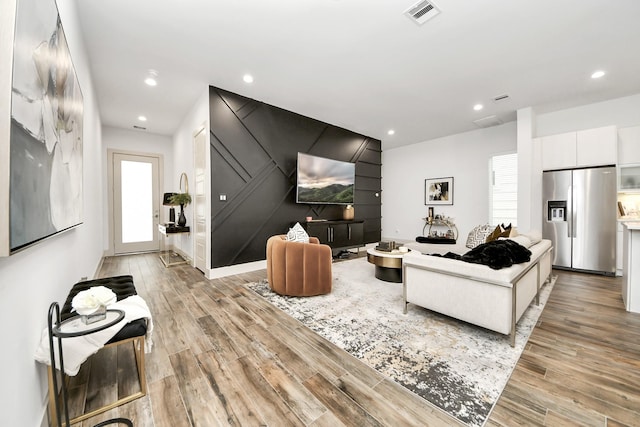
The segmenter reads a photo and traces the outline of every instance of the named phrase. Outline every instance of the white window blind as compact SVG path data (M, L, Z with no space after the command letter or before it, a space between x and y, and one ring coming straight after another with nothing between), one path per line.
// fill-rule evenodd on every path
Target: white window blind
M517 153L494 156L491 159L491 198L490 203L491 211L490 213L492 225L504 224L508 225L510 222L513 226L517 226Z

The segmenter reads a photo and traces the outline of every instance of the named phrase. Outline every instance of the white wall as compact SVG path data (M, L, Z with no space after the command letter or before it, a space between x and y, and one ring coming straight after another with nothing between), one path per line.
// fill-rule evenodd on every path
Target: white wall
M422 233L424 223L423 219L427 214L427 207L424 203L424 180L428 178L454 177L454 204L450 206L435 206L435 213L453 217L459 231L459 239L466 241L467 234L476 225L489 222L489 160L492 156L516 151L516 122L511 122L498 126L459 134L383 151L382 162L382 238L413 240Z
M435 206L436 213L454 217L459 230L459 237L464 239L472 227L488 220L489 202L488 160L492 155L519 150L519 174L529 174L534 176L520 176L518 211L519 215L518 222L521 229L541 229L541 177L536 163L540 162L539 155L531 146L531 138L612 125L622 128L640 125L640 94L629 96L558 111L537 114L531 109L523 109L518 116L518 121L499 126L446 137L398 148L383 151L382 238L414 240L416 236L421 235L427 208L424 204L424 179L454 176L454 206Z
M539 137L574 131L589 129L611 125L615 125L619 128L634 126L640 124L640 94L628 96L568 109L547 113L538 113L534 128L536 132L535 137Z
M21 426L39 426L45 414L47 388L46 369L34 360L33 356L42 331L46 326L48 307L52 301L63 302L71 286L83 276L92 277L98 267L102 254L103 217L102 190L103 176L100 172L102 159L101 125L95 96L74 2L57 2L78 78L84 97L84 145L83 149L84 201L84 222L79 227L51 238L10 257L0 259L0 319L3 347L0 353L0 365L3 369L3 377L0 386L0 409L2 413L2 425Z
M194 162L193 139L195 133L204 125L207 130L207 142L209 137L209 87L206 86L192 108L183 120L179 128L173 137L173 172L166 171L167 177L174 176L176 188L178 188L180 177L183 172L187 174L189 185L189 192L193 195L195 182L194 173ZM174 245L190 258L193 259L194 247L193 232L188 234L186 233L174 237ZM185 209L185 214L188 226L194 226L193 204L189 204Z
M537 197L541 198L541 174L539 170L538 151L534 148L533 137L535 133L535 115L533 109L529 107L517 111L517 140L518 162L518 195L528 195L528 197L518 197L518 209L517 213L518 217L518 227L522 230L541 230L539 226L536 226L536 220L537 212L532 212L533 207L531 199Z
M120 150L124 152L130 152L162 155L163 161L162 170L164 176L160 176L160 193L178 191L178 183L173 172L173 142L171 137L140 131L103 126L102 131L103 150L102 175L104 179L103 192L104 196L102 202L108 207L108 195L107 168L111 167L107 153L108 149ZM103 239L106 253L113 254L112 241L110 237L109 207L103 213L103 219L105 226ZM169 212L168 208L161 208L162 213L160 219L162 223L168 221Z

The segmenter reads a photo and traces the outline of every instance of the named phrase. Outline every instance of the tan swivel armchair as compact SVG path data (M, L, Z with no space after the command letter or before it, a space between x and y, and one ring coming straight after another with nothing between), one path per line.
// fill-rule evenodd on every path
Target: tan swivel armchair
M267 277L271 289L278 294L294 296L312 296L330 293L332 288L332 254L330 246L319 243L318 239L310 236L310 242L306 243L287 241L285 235L277 235L269 238L266 245Z

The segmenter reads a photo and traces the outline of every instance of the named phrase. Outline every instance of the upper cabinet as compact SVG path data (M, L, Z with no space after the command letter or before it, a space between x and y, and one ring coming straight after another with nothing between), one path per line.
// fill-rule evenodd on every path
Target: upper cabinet
M617 162L617 130L616 125L592 129L576 132L577 136L577 166L615 165Z
M619 129L618 134L618 162L620 165L627 164L640 164L640 126L635 126L633 127L628 127Z
M542 169L546 170L605 165L612 165L617 163L617 130L615 126L608 126L599 128L553 135L540 138L541 146Z
M576 132L570 132L561 134L553 135L541 138L542 160L542 166L543 170L550 170L567 168L576 166Z
M640 192L640 164L632 165L634 164L627 164L618 166L618 191L625 193L636 193Z

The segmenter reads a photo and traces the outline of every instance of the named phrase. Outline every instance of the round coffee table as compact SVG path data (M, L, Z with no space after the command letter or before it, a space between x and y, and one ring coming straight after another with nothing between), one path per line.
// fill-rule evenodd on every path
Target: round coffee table
M411 250L404 252L402 252L396 249L390 252L380 251L373 248L367 250L367 261L375 265L375 277L381 280L396 283L402 283L402 257Z

